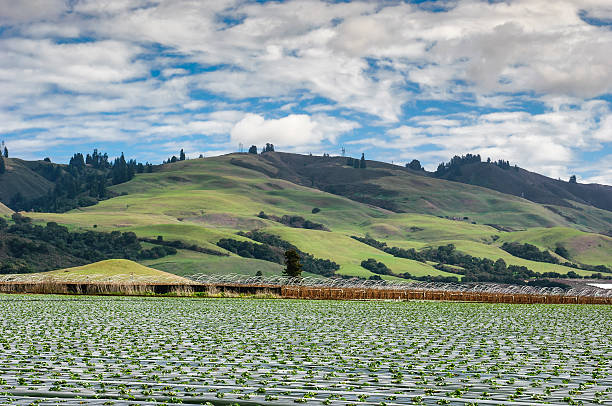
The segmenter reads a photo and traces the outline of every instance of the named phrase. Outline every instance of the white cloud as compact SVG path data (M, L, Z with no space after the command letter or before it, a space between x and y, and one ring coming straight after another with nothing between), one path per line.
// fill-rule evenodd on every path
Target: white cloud
M612 123L607 102L590 100L597 96L612 93L612 29L587 23L591 19L610 22L612 14L609 0L515 0L507 3L464 0L444 2L446 12L431 12L428 6L391 2L354 1L347 4L313 0L258 3L235 0L196 1L188 0L81 0L73 3L62 0L0 0L0 24L11 27L0 34L0 134L35 128L46 141L72 134L71 140L108 140L129 132L131 141L153 137L194 137L202 134L229 135L232 142L238 137L255 142L314 148L354 129L356 123L331 117L331 111L369 114L360 122L396 128L387 132L387 138L368 136L373 146L402 145L407 151L430 143L440 149L438 155L482 151L556 174L583 151L607 148L612 141ZM416 99L463 103L467 112L477 105L497 112L479 117L474 112L462 117L439 111L439 116L407 118L403 108L417 106ZM266 103L275 103L285 117L271 120L248 112L270 113ZM521 107L528 103L541 104L546 113L530 114ZM192 73L188 64L210 68ZM198 100L202 91L213 97Z
M53 19L67 10L66 4L66 0L25 0L21 1L7 0L0 0L0 23L13 23L43 19Z
M231 141L237 143L261 145L269 142L278 146L287 147L296 147L320 144L324 140L334 140L337 135L350 131L358 126L354 123L323 115L312 116L301 114L293 114L277 119L268 119L256 114L248 114L231 129Z
M568 105L560 105L554 110L539 114L532 114L522 111L492 113L484 115L465 115L442 117L421 116L413 119L414 125L397 127L386 132L390 139L383 144L377 144L371 139L364 141L368 144L390 149L395 148L401 150L400 156L405 159L419 155L433 169L438 162L447 161L451 156L469 153L479 153L483 158L504 159L523 167L538 171L549 176L565 178L574 171L570 168L580 167L577 151L596 149L598 144L612 126L612 113L606 103L599 101L590 101L571 109ZM417 152L417 148L426 145L434 146L436 150L425 153ZM604 167L609 164L601 163Z

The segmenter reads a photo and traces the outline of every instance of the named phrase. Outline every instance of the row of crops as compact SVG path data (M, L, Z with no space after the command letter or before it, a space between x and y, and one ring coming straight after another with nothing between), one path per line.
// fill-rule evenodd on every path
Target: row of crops
M301 403L332 405L446 404L453 405L548 404L612 404L612 344L609 339L612 327L612 307L606 306L469 304L436 302L362 302L171 298L12 296L0 296L0 404L88 404L97 405L166 403L266 405L293 405Z

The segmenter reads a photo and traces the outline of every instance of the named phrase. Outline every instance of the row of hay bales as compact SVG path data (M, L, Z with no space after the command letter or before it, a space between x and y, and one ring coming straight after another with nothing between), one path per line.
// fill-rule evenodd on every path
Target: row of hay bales
M426 300L528 304L542 303L547 304L612 304L612 297L553 295L543 295L508 293L406 289L345 288L298 286L249 285L235 284L145 284L123 283L76 283L55 281L30 283L24 282L0 282L0 293L66 294L107 295L160 295L192 296L202 292L207 296L239 297L244 296L276 297L294 299L333 300Z
M558 304L612 304L612 297L575 296L561 295L538 295L528 294L462 291L383 289L351 288L307 287L299 286L283 286L281 290L281 296L286 298L305 299L350 300L431 300L476 302L530 304L535 303Z

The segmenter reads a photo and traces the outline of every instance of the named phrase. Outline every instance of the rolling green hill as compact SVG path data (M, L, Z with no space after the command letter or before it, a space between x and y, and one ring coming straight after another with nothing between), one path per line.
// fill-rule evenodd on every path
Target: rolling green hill
M193 281L174 274L147 267L132 261L121 259L115 259L97 262L83 266L68 268L52 271L38 273L20 274L13 275L12 279L25 282L30 281L43 281L107 283L115 282L132 283L140 282L145 283L176 284L189 284Z
M520 196L531 201L543 204L571 207L573 202L592 206L606 210L612 210L612 186L593 184L583 184L554 179L520 168L510 167L503 168L493 163L475 162L462 165L449 171L441 176L445 179L481 186L516 196Z
M608 232L612 226L612 212L583 204L571 202L562 206L553 204L541 205L525 199L478 186L429 177L427 173L379 162L367 161L367 170L357 169L346 165L348 158L336 157L320 157L283 153L268 153L260 156L238 155L229 161L234 165L259 171L267 176L284 179L399 213L413 213L426 214L513 229L536 227L569 226L585 231ZM612 197L612 188L608 194Z
M0 201L8 206L12 198L18 193L23 197L29 199L37 198L43 196L53 187L53 183L43 177L32 169L33 166L40 165L53 165L42 161L26 161L15 158L4 158L6 168L6 172L0 175Z
M289 154L268 153L261 155L233 154L212 158L189 160L156 167L153 173L138 174L132 181L112 187L112 191L120 196L65 213L27 213L38 221L55 221L75 229L132 231L141 237L163 236L164 240L179 240L222 251L216 244L221 238L248 239L235 234L257 228L278 236L317 258L329 259L341 265L338 274L366 277L374 275L360 266L361 261L370 258L383 262L397 274L407 272L415 276L429 275L448 276L453 275L434 268L433 264L398 258L352 239L351 235L363 236L367 234L392 246L418 248L453 243L461 252L494 260L502 258L509 264L525 266L535 271L566 273L574 269L558 265L538 263L514 257L499 248L503 241L514 238L522 239L520 232L509 232L503 230L571 226L566 218L536 203L483 188L431 178L404 168L369 161L366 170L346 167L340 158L309 157ZM177 255L141 263L177 274L210 273L279 274L282 268L279 264L234 255L222 257L180 250ZM322 225L331 231L308 230L289 227L274 220L258 217L261 211L274 216L298 216ZM343 178L350 187L342 193L333 194L322 190L339 184ZM607 265L612 262L612 254L601 249L593 261ZM595 217L606 225L605 215L612 213L603 210ZM395 211L385 208L377 199L391 202ZM572 224L575 228L590 229L588 224ZM584 233L579 234L597 238L598 234ZM313 208L321 209L315 215Z
M548 229L544 228L536 228L520 232L508 233L501 237L501 241L514 242L529 243L537 246L541 249L546 249L554 251L557 245L561 245L567 249L571 259L580 263L592 265L601 265L612 266L612 238L607 236L590 233L584 233L574 229L568 228L557 227Z

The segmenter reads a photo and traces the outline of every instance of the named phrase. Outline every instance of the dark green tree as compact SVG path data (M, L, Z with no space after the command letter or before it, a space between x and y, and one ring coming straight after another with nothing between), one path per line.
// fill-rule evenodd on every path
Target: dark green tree
M302 270L302 266L300 262L300 257L297 251L293 249L288 249L290 250L285 251L284 258L285 256L285 263L286 267L284 271L283 270L283 275L296 278L301 276Z
M120 157L115 159L112 170L112 181L113 185L114 185L128 181L128 166L123 153L122 153Z
M8 150L6 146L4 148L4 157L7 158L9 157L8 152Z
M570 255L568 251L563 245L559 244L558 244L555 249L555 253L560 256L566 259L570 259Z
M362 156L360 160L360 166L358 166L362 169L365 169L366 167L366 163L364 155L364 153L362 153Z
M507 266L506 262L501 258L499 258L494 264L494 273L497 274L503 274L506 272Z
M179 158L180 161L184 161L186 158L183 148L182 150L181 148Z
M424 170L424 169L421 165L420 161L416 159L414 159L408 164L406 164L406 167L410 169L417 170Z
M248 153L251 154L257 154L257 147L254 145L253 145L249 148Z
M0 157L0 174L1 174L5 173L6 169L4 161L4 158Z
M570 183L576 184L577 182L577 180L576 175L572 175L569 180L569 184Z

